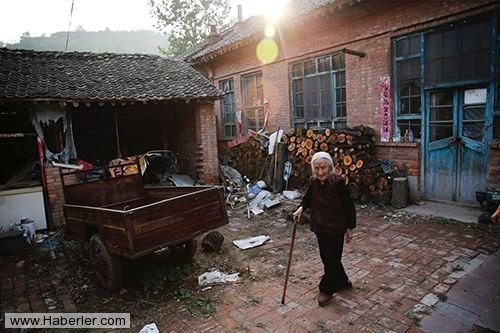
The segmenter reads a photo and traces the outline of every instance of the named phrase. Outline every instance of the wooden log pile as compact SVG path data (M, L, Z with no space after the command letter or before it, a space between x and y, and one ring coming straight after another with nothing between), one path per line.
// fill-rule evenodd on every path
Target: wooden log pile
M289 183L291 188L302 189L307 184L311 174L310 162L314 153L321 151L328 152L333 158L335 172L343 178L354 200L358 200L362 203L367 203L373 200L386 204L390 202L391 196L390 180L382 171L380 161L374 158L375 133L372 128L361 125L353 128L337 130L331 129L318 130L306 129L291 129L285 134L282 139L286 146L293 167Z
M231 166L240 172L243 176L247 176L252 181L256 181L262 179L265 165L268 158L267 151L263 147L263 142L254 137L250 137L248 141L231 148L228 153L231 161Z

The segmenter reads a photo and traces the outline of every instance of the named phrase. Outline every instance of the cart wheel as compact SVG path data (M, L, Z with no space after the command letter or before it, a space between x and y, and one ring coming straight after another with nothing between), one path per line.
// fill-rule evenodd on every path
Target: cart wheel
M123 279L123 269L121 259L115 256L110 255L102 239L98 234L94 234L90 239L89 244L89 254L90 260L95 269L100 284L106 289L111 291L119 289L122 285Z
M173 253L179 258L183 260L192 260L196 252L197 248L197 243L196 239L192 239L190 240L185 242L177 245L175 245L170 248Z

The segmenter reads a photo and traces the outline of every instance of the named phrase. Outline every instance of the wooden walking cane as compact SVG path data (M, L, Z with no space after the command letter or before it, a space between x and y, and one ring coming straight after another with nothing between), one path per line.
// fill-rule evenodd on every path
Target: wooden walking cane
M296 233L297 223L294 222L292 237L289 254L288 263L286 272L284 288L282 297L281 304L285 304L285 298L288 280L289 273L290 269L292 254L294 245L295 237Z

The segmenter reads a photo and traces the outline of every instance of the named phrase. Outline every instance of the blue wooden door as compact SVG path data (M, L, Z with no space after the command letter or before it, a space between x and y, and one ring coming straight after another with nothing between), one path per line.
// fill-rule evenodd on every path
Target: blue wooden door
M485 120L487 116L486 109L486 98L481 96L469 98L471 92L479 92L479 95L486 95L486 89L481 87L477 89L450 88L427 92L427 107L426 120L427 128L425 170L425 195L430 199L461 202L466 203L475 203L475 191L484 191L486 186L487 166L487 146Z

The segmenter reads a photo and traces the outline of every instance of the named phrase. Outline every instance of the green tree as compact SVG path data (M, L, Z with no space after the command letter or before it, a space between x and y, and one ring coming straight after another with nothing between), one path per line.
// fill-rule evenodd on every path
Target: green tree
M156 28L168 34L169 46L165 51L168 55L178 55L182 53L203 41L208 35L210 30L210 26L214 25L220 30L226 27L225 21L228 15L230 9L229 0L149 0L153 15L156 20Z

